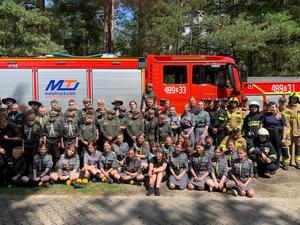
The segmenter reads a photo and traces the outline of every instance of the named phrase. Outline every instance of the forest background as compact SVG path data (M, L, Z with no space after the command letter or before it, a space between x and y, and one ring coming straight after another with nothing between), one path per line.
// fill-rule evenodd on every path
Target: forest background
M235 58L237 63L247 65L249 69L248 76L300 76L300 0L294 0L25 0L0 0L0 56L38 56L50 54L57 52L74 55L90 55L102 53L117 53L123 56L141 57L150 54L225 54Z

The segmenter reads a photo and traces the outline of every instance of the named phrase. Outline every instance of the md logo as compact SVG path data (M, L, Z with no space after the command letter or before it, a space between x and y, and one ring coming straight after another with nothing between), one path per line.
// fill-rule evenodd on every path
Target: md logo
M76 90L80 83L78 80L50 80L50 81L47 86L45 91L72 91Z

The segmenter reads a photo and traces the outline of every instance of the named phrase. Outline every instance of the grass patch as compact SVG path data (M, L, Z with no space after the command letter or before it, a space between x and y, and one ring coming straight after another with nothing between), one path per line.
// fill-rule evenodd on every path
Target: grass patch
M0 188L0 195L10 196L31 195L128 195L136 193L139 188L141 192L141 187L130 185L118 184L96 183L89 183L85 188L79 189L74 189L74 187L61 184L50 185L48 188L42 187L33 187L35 188L22 187Z

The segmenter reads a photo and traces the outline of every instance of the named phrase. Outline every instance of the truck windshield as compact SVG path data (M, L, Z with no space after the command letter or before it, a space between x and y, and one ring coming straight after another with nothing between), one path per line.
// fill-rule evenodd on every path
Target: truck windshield
M227 65L215 64L211 64L213 65L194 65L193 68L192 80L193 84L205 84L216 85L217 87L228 88L232 88L232 85L230 81L230 76L228 63Z

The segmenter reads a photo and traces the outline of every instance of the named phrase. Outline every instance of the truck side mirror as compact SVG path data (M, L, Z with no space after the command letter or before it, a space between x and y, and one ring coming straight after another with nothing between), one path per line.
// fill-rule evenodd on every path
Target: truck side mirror
M243 72L248 72L248 67L244 64L242 65L236 65L236 66L238 69L239 70Z

